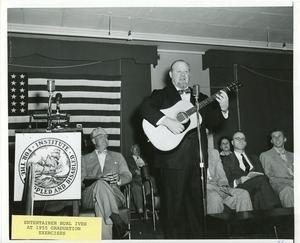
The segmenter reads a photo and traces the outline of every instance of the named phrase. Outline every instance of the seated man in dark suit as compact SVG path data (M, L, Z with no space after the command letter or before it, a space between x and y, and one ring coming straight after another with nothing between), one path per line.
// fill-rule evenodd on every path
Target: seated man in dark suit
M253 209L249 193L245 190L238 188L233 188L229 187L227 178L226 177L218 150L212 148L208 148L208 157L207 180L207 214L222 213L224 210L224 204L230 208L238 212L241 211L249 211Z
M120 190L120 186L128 183L132 180L132 176L129 170L126 162L122 154L120 153L107 150L108 144L108 135L103 128L98 127L91 132L91 139L96 149L91 153L82 156L81 165L82 193L81 201L84 208L90 209L94 209L96 217L103 217L102 226L102 239L107 240L112 239L112 225L114 224L118 233L118 237L121 238L125 237L126 233L126 227L120 216L118 207L125 205L125 197Z
M138 144L134 144L133 146L132 144L131 150L132 156L126 157L126 161L133 178L131 184L131 190L133 198L134 203L140 218L144 217L143 216L143 201L142 186L141 171L141 167L145 166L145 161L141 158L140 153L140 148Z
M246 138L243 132L237 132L233 134L232 141L234 152L231 154L222 158L223 166L228 180L231 187L244 189L248 191L250 195L254 209L263 209L281 206L280 201L277 195L271 186L267 177L264 173L261 163L256 156L250 155L245 153L245 148L247 144ZM250 175L251 173L256 174L252 172L259 172L262 173L252 177Z

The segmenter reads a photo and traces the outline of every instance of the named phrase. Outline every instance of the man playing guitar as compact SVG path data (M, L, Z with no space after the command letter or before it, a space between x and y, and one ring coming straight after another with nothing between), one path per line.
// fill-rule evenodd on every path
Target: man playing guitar
M198 239L204 237L204 217L199 164L200 160L199 155L199 146L197 134L197 129L192 128L183 136L178 145L171 149L160 149L156 147L155 152L155 167L159 168L161 177L161 198L162 226L164 233L165 239ZM179 102L185 99L192 107L195 102L195 97L191 94L191 90L188 86L190 78L190 66L185 60L177 60L171 66L169 73L172 80L171 84L160 90L154 90L150 96L143 102L140 108L140 114L151 126L164 129L176 136L187 130L183 123L173 117L168 116L163 110L171 108ZM201 144L203 159L207 169L208 154L207 153L207 139L206 130L218 125L227 119L229 106L228 97L225 91L221 91L213 97L215 101L199 110L202 120L200 130ZM207 99L206 95L199 93L199 102L203 101ZM173 142L169 140L159 139L164 145Z

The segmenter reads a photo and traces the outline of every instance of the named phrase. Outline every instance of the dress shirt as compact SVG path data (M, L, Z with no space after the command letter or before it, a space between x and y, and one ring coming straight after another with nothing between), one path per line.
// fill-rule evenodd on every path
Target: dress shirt
M280 152L275 146L274 148L278 153L280 156L284 161L288 161L286 155L285 150L284 148L283 152Z
M246 169L242 159L241 153L239 153L235 151L234 152L235 154L238 159L240 168L245 171ZM242 153L245 158L247 162L250 166L250 172L253 168L253 166L244 152Z
M225 119L227 119L229 115L229 110L225 110L227 111L222 111L222 114Z
M139 156L133 155L134 161L135 159L136 164L138 167L139 168L144 166L145 164L144 160Z
M207 177L210 181L212 178L208 167L207 169Z
M97 150L96 149L96 153L100 164L101 172L103 172L104 165L107 152L107 150L105 150L102 152L101 152Z

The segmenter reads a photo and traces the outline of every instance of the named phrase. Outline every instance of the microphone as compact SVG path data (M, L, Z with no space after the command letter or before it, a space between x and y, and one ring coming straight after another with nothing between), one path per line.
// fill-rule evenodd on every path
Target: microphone
M55 80L47 80L47 89L49 93L51 93L55 91Z
M61 93L57 93L55 97L56 101L56 114L59 114L60 112L60 99L62 98L62 94Z
M200 89L200 85L193 85L193 96L197 98L199 97Z
M61 93L57 93L55 97L56 101L58 101L62 98L62 94Z

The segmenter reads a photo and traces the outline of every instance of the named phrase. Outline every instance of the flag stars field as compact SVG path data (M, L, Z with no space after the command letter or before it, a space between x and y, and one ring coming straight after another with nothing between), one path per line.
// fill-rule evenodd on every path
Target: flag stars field
M10 99L8 103L8 108L9 114L8 118L9 122L9 144L14 143L15 130L28 128L30 115L35 114L46 114L48 109L49 97L49 93L47 90L47 79L55 79L55 92L63 94L60 103L60 112L70 114L70 127L76 127L76 124L80 124L83 129L84 139L89 138L89 135L94 128L99 126L105 128L110 136L110 145L116 151L120 150L120 142L121 126L120 122L121 112L121 76L84 75L80 76L71 74L62 76L59 74L40 74L20 72L9 72L8 79L8 90ZM39 121L38 127L42 127L46 121ZM56 110L56 102L52 102L52 110Z

